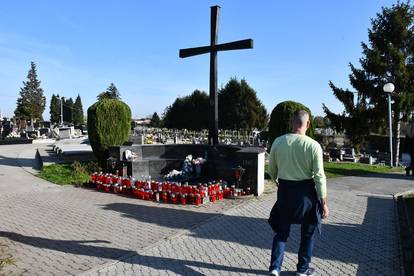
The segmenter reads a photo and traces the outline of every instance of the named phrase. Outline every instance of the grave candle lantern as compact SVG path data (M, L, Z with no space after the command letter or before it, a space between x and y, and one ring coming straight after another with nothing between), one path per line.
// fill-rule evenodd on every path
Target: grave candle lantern
M194 194L190 193L189 196L189 201L192 205L193 204L195 203L194 198Z
M145 192L143 188L140 188L139 190L139 194L138 198L140 199L144 199L144 194Z
M162 195L162 201L165 203L169 202L168 201L168 196L167 192L163 192Z
M201 205L201 196L198 194L196 197L196 202L195 202L197 206Z
M181 194L181 203L182 205L186 205L186 201L187 195L185 194Z
M177 198L175 193L172 193L171 196L171 202L172 204L176 204L177 202Z
M216 195L214 191L210 197L210 201L214 203L215 203L216 199Z

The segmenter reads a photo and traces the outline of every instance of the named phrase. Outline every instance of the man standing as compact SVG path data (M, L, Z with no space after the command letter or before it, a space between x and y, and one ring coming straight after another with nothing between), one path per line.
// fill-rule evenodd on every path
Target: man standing
M300 248L298 253L297 276L314 276L314 269L309 267L311 259L313 246L313 236L316 228L320 228L321 218L327 218L329 214L326 196L326 179L323 167L323 156L321 147L318 142L305 135L310 125L309 114L303 110L299 110L294 113L292 121L293 133L278 137L273 143L270 154L269 165L269 174L278 184L277 201L273 207L268 221L274 232L270 269L270 275L279 275L283 261L285 245L289 235L291 224L301 224L301 237Z
M405 140L405 148L406 152L408 152L410 156L410 165L406 167L406 175L409 176L411 170L413 176L414 174L414 122L410 122L407 126Z

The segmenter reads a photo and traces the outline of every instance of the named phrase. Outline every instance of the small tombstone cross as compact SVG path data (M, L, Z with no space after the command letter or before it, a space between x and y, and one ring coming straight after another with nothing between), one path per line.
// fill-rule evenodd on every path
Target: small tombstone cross
M247 39L228 43L218 44L217 45L218 24L218 16L220 8L219 6L211 6L211 28L210 45L201 47L190 48L184 49L180 49L179 54L180 59L201 54L210 53L210 84L209 88L210 104L210 123L208 140L210 145L218 145L218 107L217 84L217 51L223 51L232 50L249 49L253 48L253 39Z

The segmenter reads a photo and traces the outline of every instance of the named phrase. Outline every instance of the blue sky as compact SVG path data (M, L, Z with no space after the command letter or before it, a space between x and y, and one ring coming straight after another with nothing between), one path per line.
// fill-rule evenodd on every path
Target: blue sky
M113 1L106 0L96 1L22 1L2 0L0 11L0 108L5 116L13 115L18 94L32 61L36 63L48 104L53 93L74 98L80 93L85 111L95 101L96 96L114 82L121 94L122 99L130 106L134 117L148 116L154 112L162 113L177 97L187 95L197 88L208 92L209 78L209 54L183 59L178 58L178 49L205 45L209 43L210 5L221 5L218 43L250 38L254 39L254 49L224 52L218 54L218 85L222 87L231 77L244 78L253 87L269 112L280 102L286 100L298 101L308 106L315 115L323 115L322 102L337 112L342 111L342 106L334 97L328 85L329 80L342 87L348 87L349 61L357 65L361 54L361 41L367 41L367 31L370 26L370 21L383 6L390 6L397 1L354 0L340 1L244 1L240 0L216 1L193 0ZM48 105L43 116L49 118Z

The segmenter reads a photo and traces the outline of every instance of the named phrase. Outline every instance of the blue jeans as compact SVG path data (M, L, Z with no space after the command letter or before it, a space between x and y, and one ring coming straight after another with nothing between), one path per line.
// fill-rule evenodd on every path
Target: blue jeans
M315 230L318 226L314 224L303 223L301 226L301 239L300 246L298 254L297 272L302 273L306 271L309 267L312 255L313 245L313 238ZM271 257L271 263L268 271L276 270L280 273L283 261L286 242L289 236L290 230L290 224L279 224L277 232L274 236Z

